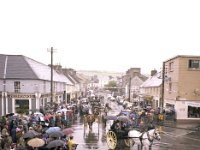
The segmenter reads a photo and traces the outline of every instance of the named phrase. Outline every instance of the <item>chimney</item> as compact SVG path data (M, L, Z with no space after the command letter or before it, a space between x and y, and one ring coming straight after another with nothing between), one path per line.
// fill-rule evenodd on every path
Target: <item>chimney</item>
M153 69L155 70L151 70L151 76L154 76L157 72L157 70Z

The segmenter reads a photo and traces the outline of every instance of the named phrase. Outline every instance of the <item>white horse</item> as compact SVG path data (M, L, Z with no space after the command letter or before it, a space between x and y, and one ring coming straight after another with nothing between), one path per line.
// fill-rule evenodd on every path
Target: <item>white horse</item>
M131 143L133 143L133 147L136 143L138 145L138 149L140 148L142 150L144 147L144 150L148 150L148 149L150 150L152 146L154 139L160 140L161 138L159 133L158 130L154 129L150 129L150 130L144 132L140 132L136 130L133 130L129 131L128 136L131 141L132 139Z

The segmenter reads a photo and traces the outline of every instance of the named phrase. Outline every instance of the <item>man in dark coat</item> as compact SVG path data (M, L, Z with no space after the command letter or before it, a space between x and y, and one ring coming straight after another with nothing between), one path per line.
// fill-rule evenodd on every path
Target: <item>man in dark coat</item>
M16 132L16 128L17 128L15 124L11 130L11 135L13 143L16 143L17 141Z

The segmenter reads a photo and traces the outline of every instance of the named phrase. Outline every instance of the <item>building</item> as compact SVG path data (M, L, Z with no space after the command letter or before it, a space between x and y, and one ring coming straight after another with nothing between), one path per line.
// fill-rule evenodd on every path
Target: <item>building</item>
M129 101L134 101L134 99L138 97L140 93L140 87L144 81L146 81L148 77L145 76L141 74L141 69L139 68L130 68L122 78L122 89L124 89L124 94L127 99L129 99Z
M161 107L162 90L162 75L160 71L158 74L156 70L152 70L151 72L151 76L140 86L140 101L142 101L147 105L149 105L153 107L154 108Z
M175 109L176 113L176 119L181 121L182 120L200 120L200 56L187 56L179 55L168 60L163 63L164 65L165 74L164 81L164 105L166 109Z
M0 116L10 113L29 113L30 110L39 109L41 105L45 105L47 102L51 102L51 69L50 67L25 56L21 55L6 55L0 54ZM65 94L68 88L74 86L67 77L53 70L53 99L52 97L53 102L59 103L65 100Z

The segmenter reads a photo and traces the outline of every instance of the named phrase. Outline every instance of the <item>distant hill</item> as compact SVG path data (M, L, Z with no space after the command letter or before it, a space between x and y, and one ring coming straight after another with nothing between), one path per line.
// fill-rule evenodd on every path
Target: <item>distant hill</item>
M77 73L79 73L89 76L95 76L93 75L102 76L109 76L118 77L116 76L120 77L126 73L119 72L115 72L109 71L111 72L107 71L97 71L93 70L95 71L91 70L78 70Z
M110 79L109 77L112 76L113 78L111 79L116 80L117 80L117 77L121 77L126 73L116 72L100 71L96 71L88 70L90 71L86 70L81 70L77 71L77 73L82 74L86 76L87 76L91 77L96 75L99 80L100 84L99 82L100 86L105 86L103 85L107 84Z

